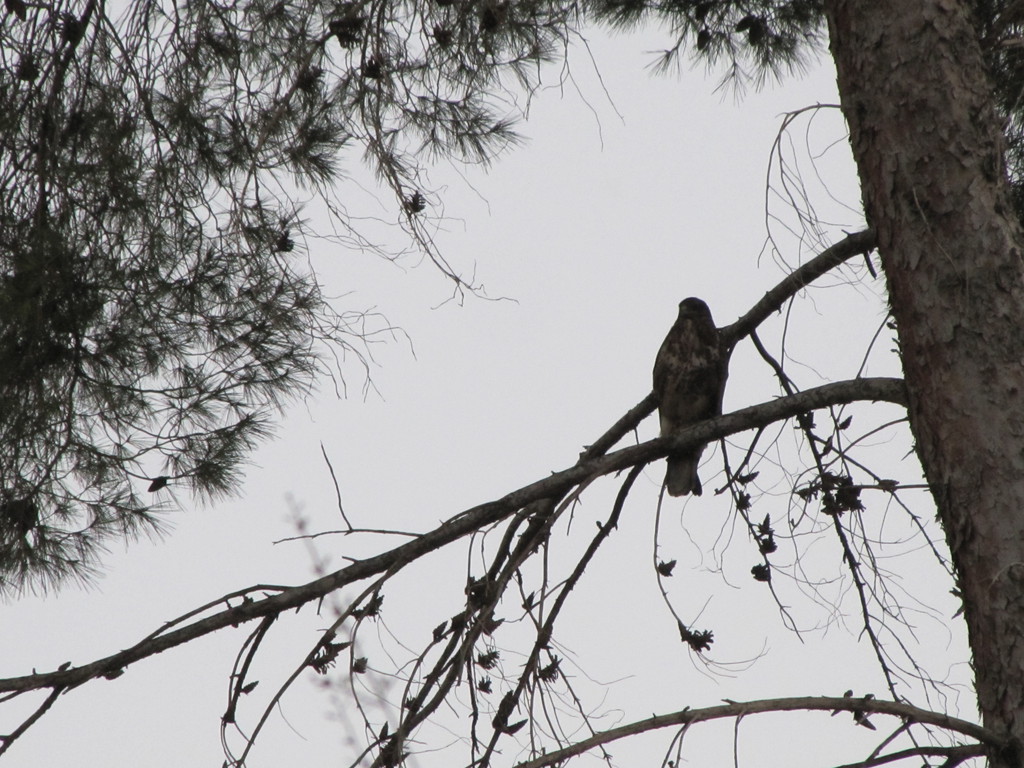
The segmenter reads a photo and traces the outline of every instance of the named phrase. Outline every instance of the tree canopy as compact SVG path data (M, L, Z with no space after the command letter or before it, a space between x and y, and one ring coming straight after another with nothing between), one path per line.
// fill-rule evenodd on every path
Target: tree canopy
M539 65L559 58L584 24L594 21L621 28L652 22L668 30L672 40L656 63L665 68L690 51L738 84L784 74L821 48L824 21L821 2L613 1L582 3L419 0L411 2L132 3L119 12L101 2L9 3L0 36L3 174L0 396L4 450L0 455L0 569L6 589L50 587L68 576L86 577L104 540L160 528L153 494L170 484L211 498L234 490L247 453L271 430L272 408L310 388L330 345L358 353L366 336L387 328L381 319L324 301L315 277L296 259L310 233L301 212L304 194L329 199L341 226L351 231L350 245L372 246L337 203L335 187L353 153L361 152L394 195L401 224L413 241L463 290L464 280L449 267L419 215L439 201L422 176L428 157L487 164L515 141L516 104L536 86ZM1020 189L1019 69L1016 20L1000 3L977 3L974 16L1005 119L1011 180Z

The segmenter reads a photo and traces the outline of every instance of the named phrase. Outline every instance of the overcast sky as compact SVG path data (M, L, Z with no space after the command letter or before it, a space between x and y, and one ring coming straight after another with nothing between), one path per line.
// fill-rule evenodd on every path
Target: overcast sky
M649 392L652 361L683 297L705 298L720 326L731 322L785 274L781 259L794 266L822 245L796 228L789 200L765 194L773 145L785 112L838 100L827 57L801 76L738 99L699 68L656 78L644 69L665 39L651 33L592 40L602 81L580 49L572 59L572 79L558 87L557 71L532 102L524 146L501 157L491 170L436 168L432 177L445 213L436 241L454 267L474 275L491 299L450 300L450 287L431 265L410 257L396 264L321 240L309 241L310 259L341 309L376 309L401 331L374 345L369 387L357 361L342 362L348 396L338 399L327 381L318 394L288 407L275 440L258 450L239 499L198 507L182 493L171 536L110 553L105 574L89 591L69 587L55 597L22 599L1 607L0 658L4 677L92 661L136 642L166 621L227 592L253 584L298 584L316 576L315 558L332 567L390 545L384 540L341 536L274 544L296 533L296 513L315 531L342 527L320 443L335 466L347 514L357 526L422 531L467 508L573 464L579 452ZM753 663L708 670L681 646L652 574L655 509L663 464L647 469L559 632L567 672L588 698L602 728L660 712L760 697L885 692L850 598L848 580L811 586L780 577L775 587L805 633L788 631L768 591L748 575L757 553L722 498L667 501L662 510L658 557L680 561L670 586L673 603L686 620L715 631L712 661ZM93 682L67 695L4 756L8 766L213 766L222 762L219 730L234 656L252 626L206 638L136 665L115 681ZM886 313L880 287L859 269L823 280L785 317L775 318L762 333L775 352L788 326L791 375L804 387L855 376ZM272 718L248 765L345 766L363 743L338 674L325 680L307 671ZM373 670L391 670L377 642L396 650L390 631L413 649L422 647L432 627L459 609L468 556L465 542L417 566L387 589L380 636L364 640ZM924 600L911 618L935 676L967 681L963 641L938 572L907 532L902 513L877 494L868 505L892 552L919 552L896 564L903 588ZM787 164L799 171L832 239L862 227L853 167L835 109L800 118L782 143ZM863 759L879 736L842 718L815 715L743 723L740 765L803 767ZM310 607L277 621L255 675L262 683L239 716L250 727L266 698L307 652L328 621ZM790 481L771 464L795 443L787 425L763 459L757 518L769 513L779 527L793 512ZM779 392L747 346L737 351L725 403L729 410L769 399ZM606 478L585 494L569 531L560 526L551 543L578 552L579 538L606 516L619 483ZM879 473L916 483L920 475L898 427L873 438ZM689 734L684 754L694 766L730 761L732 723ZM661 759L671 735L664 733L610 748L621 766ZM898 367L887 330L869 356L868 375L897 375ZM382 192L379 206L354 182L343 193L355 210L397 221ZM837 553L823 538L806 557L809 583L835 567ZM419 766L461 764L466 752L458 746L416 758ZM972 718L970 691L957 703L955 688L932 704ZM885 408L866 412L863 428L900 416ZM717 487L721 462L704 468L705 488ZM15 723L16 707L0 714L0 733ZM783 252L765 247L769 224ZM436 736L430 747L455 743L456 735ZM509 635L507 672L517 669ZM651 418L637 437L655 436ZM930 522L925 498L915 508Z

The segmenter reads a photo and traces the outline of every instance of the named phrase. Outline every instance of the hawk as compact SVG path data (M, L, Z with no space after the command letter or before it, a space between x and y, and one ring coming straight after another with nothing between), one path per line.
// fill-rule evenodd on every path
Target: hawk
M653 373L654 390L659 406L661 437L667 437L692 424L721 414L721 406L725 377L719 334L707 304L698 298L690 297L680 303L678 317L661 346L656 358ZM698 463L705 446L701 445L667 456L666 488L670 496L701 495L702 489L697 472Z

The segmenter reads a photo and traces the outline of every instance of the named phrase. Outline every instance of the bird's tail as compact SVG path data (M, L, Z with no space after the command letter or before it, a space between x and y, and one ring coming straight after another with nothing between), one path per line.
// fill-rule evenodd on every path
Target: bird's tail
M685 454L678 456L670 456L667 461L666 486L669 495L674 497L683 496L691 493L699 497L702 493L702 488L697 471L700 455Z

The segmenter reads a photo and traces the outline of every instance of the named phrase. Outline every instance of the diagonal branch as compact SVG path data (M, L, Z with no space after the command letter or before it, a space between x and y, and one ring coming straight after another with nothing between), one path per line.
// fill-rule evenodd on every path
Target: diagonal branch
M833 245L795 270L770 290L743 316L729 326L723 327L720 331L724 347L729 350L742 338L749 334L772 313L780 309L783 303L816 279L854 256L868 253L875 248L876 238L874 230L866 229L849 235L841 241Z
M2 755L15 740L48 711L63 692L63 689L59 686L55 686L45 699L28 718L27 718L15 729L9 733L4 735L0 735L0 755Z
M652 440L593 459L580 461L574 466L517 489L503 497L468 509L415 539L376 556L365 559L306 584L292 587L255 601L246 596L242 603L170 631L151 635L130 648L91 663L52 672L0 679L0 691L21 693L44 688L74 688L96 677L116 678L128 665L219 630L300 607L343 587L398 568L478 530L503 520L534 501L563 496L575 486L597 477L655 461L675 451L802 414L819 408L858 401L884 401L906 405L906 393L902 380L887 378L866 378L833 383L743 409L695 425L671 437Z
M952 768L974 757L983 757L989 752L985 746L978 744L969 744L946 747L919 746L897 752L872 757L860 762L844 765L837 768L872 768L876 766L923 756L944 757L947 759L942 764L943 768Z

